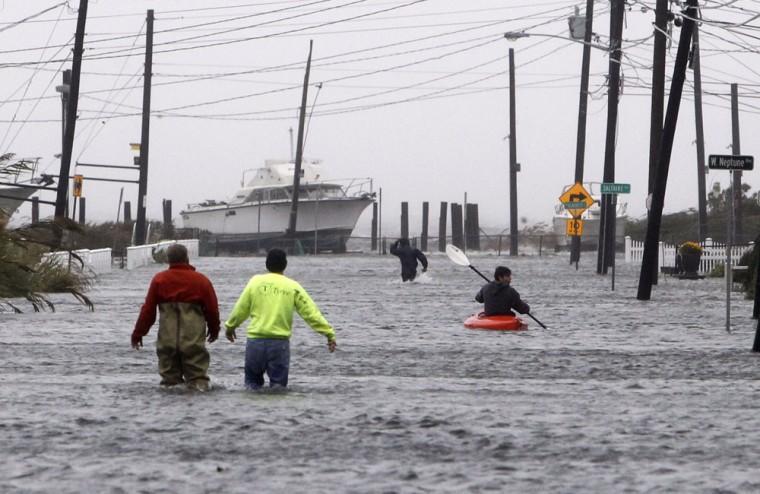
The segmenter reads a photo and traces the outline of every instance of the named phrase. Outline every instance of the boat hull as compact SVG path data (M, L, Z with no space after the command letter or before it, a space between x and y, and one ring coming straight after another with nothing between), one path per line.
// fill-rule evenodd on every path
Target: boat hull
M365 198L346 198L299 202L295 235L286 236L290 217L291 201L264 203L247 203L239 205L221 205L182 211L183 227L199 230L202 250L207 253L230 252L255 252L277 246L296 252L330 251L345 252L345 245L362 213L373 200Z
M464 321L464 326L469 329L478 330L507 331L519 331L527 329L527 325L519 318L515 316L503 315L486 316L482 313L472 315Z
M32 188L10 187L2 187L0 190L0 218L8 219L23 203L27 199L34 194L37 190Z

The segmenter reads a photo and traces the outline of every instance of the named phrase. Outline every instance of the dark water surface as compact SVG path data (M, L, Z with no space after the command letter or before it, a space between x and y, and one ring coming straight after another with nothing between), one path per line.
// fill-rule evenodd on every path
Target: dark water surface
M487 274L500 262L514 269L513 284L549 329L544 331L529 319L530 331L510 334L473 331L462 328L462 320L479 307L471 300L482 282L475 274L434 253L429 274L414 284L401 284L395 257L357 256L291 258L287 273L304 284L338 332L339 351L329 355L324 340L298 319L292 341L291 390L283 394L245 392L242 387L243 339L234 344L221 340L211 345L213 391L204 393L159 389L153 344L157 327L145 338L146 348L136 353L129 347L129 336L149 281L159 267L105 275L90 293L98 308L91 314L65 297L57 297L57 313L0 314L0 492L760 492L760 417L756 354L750 352L754 335L751 302L734 295L732 335L725 332L725 297L723 280L682 281L662 278L649 303L635 300L638 268L619 265L615 292L610 292L610 278L595 276L590 253L579 271L568 265L566 256L510 258L481 255L471 261ZM195 265L214 281L225 318L248 277L264 268L262 258L200 258Z

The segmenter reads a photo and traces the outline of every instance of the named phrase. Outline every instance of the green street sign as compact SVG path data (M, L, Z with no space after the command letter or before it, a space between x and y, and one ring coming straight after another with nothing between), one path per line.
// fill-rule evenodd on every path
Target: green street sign
M564 202L563 205L566 209L579 209L583 210L587 209L587 206L585 202L579 201L581 202Z
M611 194L630 193L630 184L620 183L601 183L601 194Z

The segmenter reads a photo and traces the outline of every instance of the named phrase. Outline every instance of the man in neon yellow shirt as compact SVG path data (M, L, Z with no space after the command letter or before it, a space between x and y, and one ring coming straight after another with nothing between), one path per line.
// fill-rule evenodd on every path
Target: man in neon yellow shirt
M264 371L268 375L271 387L287 387L290 356L289 340L291 336L293 315L294 310L317 332L327 337L328 351L334 352L336 346L335 331L323 316L312 299L299 283L283 275L287 262L286 253L280 249L273 249L268 252L266 263L268 274L255 275L248 283L241 294L225 324L227 339L233 343L236 339L235 329L247 319L252 318L248 328L245 361L245 386L250 389L260 389L264 384Z

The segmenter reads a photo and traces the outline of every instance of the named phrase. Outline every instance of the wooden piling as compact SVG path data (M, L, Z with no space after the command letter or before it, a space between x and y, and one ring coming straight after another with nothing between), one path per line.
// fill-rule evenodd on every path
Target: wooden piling
M32 223L35 224L39 223L39 198L35 196L35 197L32 198Z
M463 221L462 212L462 206L457 203L451 203L451 212L452 234L452 242L457 248L464 249Z
M378 247L378 237L377 239L378 231L377 227L378 225L378 206L377 202L373 202L372 209L371 235L371 251L375 251Z
M420 248L423 252L428 250L428 224L429 206L429 202L423 202L422 207L422 230L420 238Z
M408 212L408 202L401 202L401 238L409 238Z
M79 197L78 201L79 203L79 214L78 223L81 225L85 225L86 221L86 198L84 197Z
M172 200L168 199L164 199L162 203L163 205L163 235L165 239L170 239L174 237L174 231L172 219Z
M447 210L448 206L447 202L441 202L440 205L439 221L438 240L438 249L440 252L444 252L446 247L447 215Z
M468 203L466 206L466 244L469 250L480 250L479 220L478 217L478 205L473 203Z
M124 223L129 225L132 221L131 210L131 202L126 200L123 204L124 212Z

